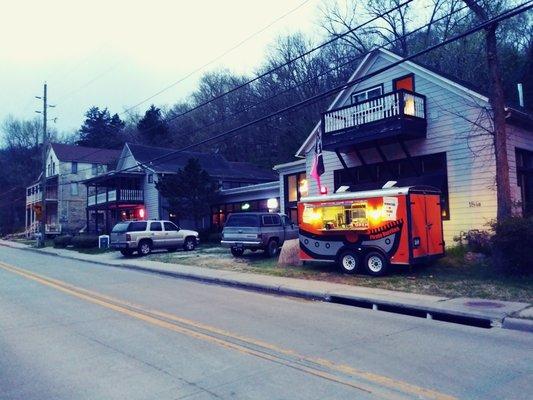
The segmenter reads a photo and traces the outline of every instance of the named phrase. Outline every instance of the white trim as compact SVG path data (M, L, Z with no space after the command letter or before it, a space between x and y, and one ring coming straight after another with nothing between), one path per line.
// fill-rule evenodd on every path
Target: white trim
M300 202L322 202L340 200L345 200L366 198L370 198L386 196L404 195L409 193L410 189L417 187L410 186L408 187L396 187L385 189L369 190L365 191L351 192L347 192L337 193L329 195L322 195L306 197L300 199Z
M252 185L244 186L236 188L226 189L221 189L220 192L221 195L228 195L245 193L249 193L257 191L279 189L279 181L274 181Z
M294 166L305 165L306 161L305 159L301 159L294 161L275 165L272 169L275 171L283 170L283 169L292 167Z
M474 97L488 104L487 97L453 81L443 76L413 62L409 61L405 61L402 65L408 70L410 69L429 80L455 93L471 100ZM385 49L377 49L368 53L358 66L347 82L351 83L369 61L370 56L377 57L380 53L387 59L393 62L402 60L402 57ZM295 156L301 158L305 157L312 139L320 125L320 120L312 130L310 134L296 153ZM330 105L327 110L328 111L335 107L341 98L354 89L358 85L354 85L341 90Z
M307 138L302 145L298 150L295 155L297 157L302 158L306 156L306 150L313 136L316 132L320 126L321 121L319 120ZM348 80L347 83L351 82L359 72L364 64L366 63L368 59L374 52L369 52L363 59L359 64L353 73ZM328 111L335 107L335 106L348 88L346 88L339 92L333 101L330 105L327 110Z

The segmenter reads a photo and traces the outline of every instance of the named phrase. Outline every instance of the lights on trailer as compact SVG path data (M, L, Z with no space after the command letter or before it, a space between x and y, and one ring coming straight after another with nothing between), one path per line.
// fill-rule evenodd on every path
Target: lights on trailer
M322 221L322 213L321 209L317 209L310 207L305 207L303 212L302 219L304 223L314 225L312 224L321 223Z
M321 185L320 188L320 194L323 195L327 195L328 193L328 189L325 185Z

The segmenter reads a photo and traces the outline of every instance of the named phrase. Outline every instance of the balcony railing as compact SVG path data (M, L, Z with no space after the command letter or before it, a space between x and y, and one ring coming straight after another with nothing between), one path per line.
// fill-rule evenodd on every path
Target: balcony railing
M121 189L119 190L110 190L106 193L100 193L96 195L92 195L88 197L88 206L91 206L99 204L104 204L108 202L127 202L140 203L144 202L144 193L142 189Z
M324 133L330 133L370 123L395 117L411 117L425 119L425 96L416 93L403 90L399 90L365 101L326 112L323 117L324 127Z

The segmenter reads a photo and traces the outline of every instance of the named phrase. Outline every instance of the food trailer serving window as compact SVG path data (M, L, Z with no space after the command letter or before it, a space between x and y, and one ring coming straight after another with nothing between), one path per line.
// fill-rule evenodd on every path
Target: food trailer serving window
M369 204L365 201L357 201L355 202L346 202L326 204L316 205L305 205L304 211L302 217L303 223L313 225L315 228L325 230L364 230L369 228L369 221L367 213Z

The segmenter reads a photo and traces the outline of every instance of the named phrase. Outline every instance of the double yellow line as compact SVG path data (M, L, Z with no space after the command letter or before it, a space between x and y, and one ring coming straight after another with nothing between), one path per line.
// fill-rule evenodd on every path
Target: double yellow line
M170 314L155 310L146 309L141 306L85 289L8 264L0 262L0 268L88 302L92 303L167 330L182 334L229 349L288 367L333 382L337 383L380 398L393 399L415 398L441 400L452 400L454 397L387 377L359 370L347 365L340 365L324 359L304 356L290 350L282 348L266 342L241 336L221 329Z

